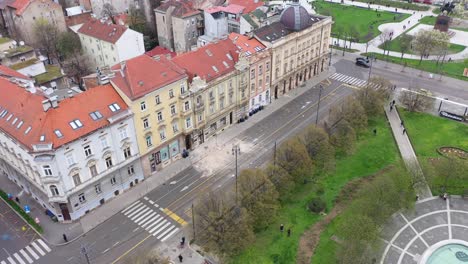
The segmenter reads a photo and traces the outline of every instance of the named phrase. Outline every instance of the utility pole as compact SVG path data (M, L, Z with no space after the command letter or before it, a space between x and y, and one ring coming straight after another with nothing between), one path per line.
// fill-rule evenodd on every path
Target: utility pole
M317 107L317 111L315 124L317 125L318 123L318 119L320 106L321 96L323 88L322 84L320 84L319 87L320 88L319 91L319 99Z
M235 155L235 185L236 205L238 202L238 155L240 155L240 148L238 144L234 145L233 144L232 150L232 154Z

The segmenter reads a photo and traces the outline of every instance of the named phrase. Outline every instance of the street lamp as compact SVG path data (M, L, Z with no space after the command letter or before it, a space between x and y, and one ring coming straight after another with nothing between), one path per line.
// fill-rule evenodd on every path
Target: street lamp
M241 153L240 151L240 147L238 144L234 144L232 148L232 155L236 156L235 157L235 187L236 203L237 205L238 199L238 155L242 154Z
M315 123L317 126L318 122L318 118L320 105L322 90L323 90L323 86L321 83L319 86L320 90L319 91L319 97L317 109L316 119Z

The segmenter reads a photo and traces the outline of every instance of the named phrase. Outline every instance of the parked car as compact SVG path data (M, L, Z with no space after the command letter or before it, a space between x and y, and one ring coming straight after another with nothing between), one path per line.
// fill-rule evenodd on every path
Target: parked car
M357 60L356 63L357 66L362 66L360 67L368 68L370 67L369 63L366 62L362 60Z
M357 59L356 57L356 62L359 61L363 61L367 63L370 63L369 59L364 57L358 57Z

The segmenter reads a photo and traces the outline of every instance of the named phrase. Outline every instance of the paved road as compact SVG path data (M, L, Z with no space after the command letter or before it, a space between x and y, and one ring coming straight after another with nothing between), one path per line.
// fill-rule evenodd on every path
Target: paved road
M62 263L71 264L86 263L85 257L81 252L81 248L85 248L91 263L116 263L124 263L121 255L134 256L140 254L170 236L178 236L178 231L190 221L190 209L192 202L197 196L208 188L225 188L234 182L234 159L223 167L208 174L192 167L183 171L173 178L170 183L158 187L147 194L145 198L139 200L137 204L132 204L128 208L112 217L89 233L83 238L54 250L42 258L37 262L47 264ZM272 157L272 150L275 141L280 142L302 130L307 125L315 122L316 106L318 99L318 89L310 89L286 105L239 135L235 140L251 146L250 151L243 153L239 158L240 168L259 167ZM346 96L352 93L351 89L344 85L340 78L330 78L330 85L323 90L320 111L320 118L325 117L331 105L336 104ZM345 56L334 58L335 66L338 73L353 78L348 80L359 83L355 80L367 80L368 70L355 66L353 62L354 58ZM398 69L388 69L377 63L372 72L377 74L381 72L391 77L398 83L408 82L411 78L397 73ZM426 89L433 90L440 89L440 83L432 80L427 82ZM446 89L443 91L456 96L455 90ZM412 79L421 82L426 82L416 76ZM453 81L455 89L460 89L457 83ZM464 97L468 100L468 94L461 93Z

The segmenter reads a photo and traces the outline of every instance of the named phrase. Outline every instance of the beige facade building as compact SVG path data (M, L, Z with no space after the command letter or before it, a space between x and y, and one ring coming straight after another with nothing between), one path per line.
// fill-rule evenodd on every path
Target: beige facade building
M186 144L187 148L193 148L201 144L207 139L215 135L231 125L243 120L247 114L248 110L248 71L249 67L246 59L239 56L238 50L231 40L227 39L214 44L210 44L202 47L195 51L180 55L172 60L189 74L189 92L186 96L191 98L194 106L193 109L194 119L193 130L187 132L191 134L186 136Z
M169 0L155 9L155 15L159 44L159 45L177 53L181 53L189 51L197 45L197 40L199 36L203 35L203 14L193 6L193 1L187 0Z
M0 4L1 17L0 22L2 24L3 28L13 39L25 41L26 43L31 45L35 44L34 33L34 27L38 20L43 19L56 26L59 31L66 31L66 27L64 15L62 8L60 5L51 0L15 0L11 1L5 1Z
M302 84L307 80L320 73L328 69L330 52L329 48L329 44L332 22L331 17L326 17L314 15L310 15L299 3L294 2L290 6L283 10L279 21L260 28L254 31L254 36L265 45L271 54L272 62L272 71L271 82L272 94L275 98Z

